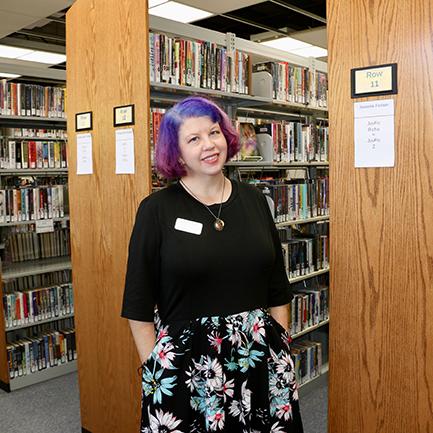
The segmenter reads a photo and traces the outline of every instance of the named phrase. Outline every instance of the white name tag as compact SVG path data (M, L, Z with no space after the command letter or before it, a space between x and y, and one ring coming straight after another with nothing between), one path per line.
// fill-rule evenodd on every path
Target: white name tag
M189 220L188 220L181 218L177 218L175 224L175 229L181 231L198 235L200 235L202 231L203 225L204 224L196 222Z

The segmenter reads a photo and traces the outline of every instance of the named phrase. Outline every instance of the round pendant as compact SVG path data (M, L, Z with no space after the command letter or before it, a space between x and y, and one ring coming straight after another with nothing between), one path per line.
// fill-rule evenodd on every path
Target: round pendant
M215 230L220 231L222 231L224 227L224 221L218 218L218 219L215 220L214 225Z

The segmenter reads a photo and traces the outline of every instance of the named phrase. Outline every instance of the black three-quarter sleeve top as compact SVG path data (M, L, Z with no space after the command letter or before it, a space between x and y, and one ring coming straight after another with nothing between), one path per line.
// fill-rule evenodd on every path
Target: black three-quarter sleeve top
M286 305L292 298L284 266L280 241L265 197L258 189L247 184L232 181L232 191L228 200L222 205L221 218L225 224L224 230L218 233L213 226L215 219L201 202L196 200L178 183L151 195L142 201L137 212L135 224L131 236L122 311L122 316L133 320L153 322L155 304L163 323L179 320L189 320L200 317L223 316L257 308ZM178 218L199 224L186 223L184 230L175 227ZM220 204L209 206L217 216ZM197 234L196 227L201 228L201 233Z

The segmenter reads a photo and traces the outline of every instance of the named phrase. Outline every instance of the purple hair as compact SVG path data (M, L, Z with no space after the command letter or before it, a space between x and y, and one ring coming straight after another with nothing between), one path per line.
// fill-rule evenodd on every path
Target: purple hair
M179 130L185 119L206 116L210 118L213 122L218 123L227 142L227 160L231 158L239 151L240 145L239 136L227 115L219 106L212 101L202 97L193 96L186 98L179 102L164 114L160 126L155 152L156 168L161 175L169 179L178 178L186 175L186 171L179 161L180 154L179 143Z

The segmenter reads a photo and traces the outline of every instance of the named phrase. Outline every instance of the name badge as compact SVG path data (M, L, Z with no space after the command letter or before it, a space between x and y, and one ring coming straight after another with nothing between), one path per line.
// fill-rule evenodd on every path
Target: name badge
M175 224L174 228L177 230L193 234L200 235L202 231L203 225L204 224L193 221L181 218L177 218Z

